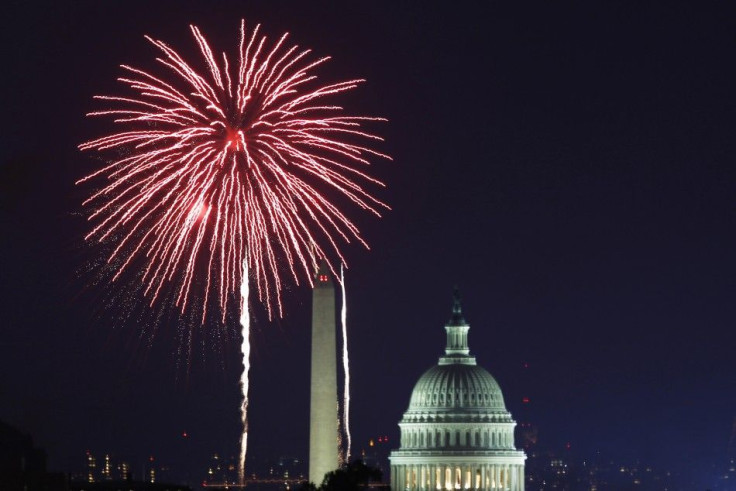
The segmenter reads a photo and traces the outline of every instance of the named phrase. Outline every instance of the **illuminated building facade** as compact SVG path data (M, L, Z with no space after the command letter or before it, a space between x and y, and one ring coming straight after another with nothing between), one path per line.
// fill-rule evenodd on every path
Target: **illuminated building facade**
M117 468L119 473L120 479L120 480L125 481L129 481L132 479L132 475L130 470L130 466L128 462L121 462L118 466Z
M104 454L104 460L102 470L102 475L104 480L112 480L113 476L112 475L112 467L110 454Z
M324 475L338 467L338 422L337 399L336 332L335 289L326 265L323 260L316 277L313 293L311 372L309 471L309 480L318 485L322 482Z
M459 298L456 292L451 320L445 327L447 338L445 356L440 357L438 364L424 373L414 387L408 408L399 424L401 435L400 449L391 452L391 490L445 490L455 489L524 491L525 453L515 448L514 435L515 422L506 408L499 385L489 372L478 366L468 347L468 325L463 316Z
M91 483L95 483L96 465L96 460L94 456L88 451L86 455L87 482Z

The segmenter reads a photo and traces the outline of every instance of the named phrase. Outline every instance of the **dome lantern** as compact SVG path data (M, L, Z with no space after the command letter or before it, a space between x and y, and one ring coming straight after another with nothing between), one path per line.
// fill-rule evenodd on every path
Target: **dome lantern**
M454 293L452 315L449 322L445 326L447 341L445 352L445 356L441 357L439 361L440 365L453 364L459 364L476 365L476 359L469 355L468 336L469 326L463 317L459 291L455 288Z

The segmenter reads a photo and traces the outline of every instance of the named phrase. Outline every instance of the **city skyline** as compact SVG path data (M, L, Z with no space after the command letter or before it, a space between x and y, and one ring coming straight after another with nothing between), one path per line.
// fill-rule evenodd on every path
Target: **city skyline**
M348 247L346 276L352 391L353 454L378 434L397 442L398 425L415 381L439 356L454 285L459 287L478 361L497 378L514 418L533 410L539 445L571 449L579 455L609 455L618 461L641 459L659 468L684 464L694 483L708 483L719 458L725 465L736 409L735 302L736 105L733 101L736 7L717 3L554 6L540 1L528 5L472 4L461 6L380 3L336 6L223 2L215 8L196 2L102 4L68 1L51 4L13 3L4 37L9 75L3 79L3 147L0 151L0 287L4 317L0 347L0 420L29 432L37 445L49 451L49 469L65 471L88 449L139 458L159 454L181 463L205 461L212 452L235 452L239 435L237 325L198 331L189 357L175 313L144 310L132 287L98 284L94 271L102 253L81 239L88 226L81 203L90 191L73 185L99 163L75 147L100 133L100 122L83 117L95 107L92 95L114 92L120 65L153 58L143 34L154 34L194 57L197 50L186 28L197 23L219 50L229 45L240 18L260 23L271 38L289 30L300 45L332 58L323 79L364 78L368 81L344 104L390 120L381 131L394 162L376 162L371 171L388 186L379 197L393 207L382 219L354 217L372 250ZM308 454L310 288L286 284L283 318L272 321L257 307L253 316L249 459Z

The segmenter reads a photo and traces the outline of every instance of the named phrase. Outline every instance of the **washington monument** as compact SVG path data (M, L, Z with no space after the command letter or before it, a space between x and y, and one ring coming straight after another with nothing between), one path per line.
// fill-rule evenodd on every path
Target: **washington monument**
M309 476L309 480L319 486L325 474L338 468L338 420L337 399L335 291L329 270L323 260L320 265L313 292L312 311L311 391L310 417Z

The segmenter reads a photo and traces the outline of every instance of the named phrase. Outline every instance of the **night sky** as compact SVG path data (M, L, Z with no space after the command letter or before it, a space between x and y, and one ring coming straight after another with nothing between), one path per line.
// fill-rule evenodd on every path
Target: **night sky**
M324 81L361 77L369 82L343 99L350 112L386 116L390 122L378 128L393 162L375 161L371 173L388 184L376 193L393 207L382 219L348 208L372 249L346 248L353 400L352 425L356 451L378 434L398 443L398 424L416 380L442 354L455 284L462 294L473 354L499 381L512 415L519 412L526 395L544 447L560 450L568 442L577 456L600 454L670 468L686 467L697 482L708 482L711 465L723 463L736 410L736 255L736 5L729 2L630 2L625 5L562 5L558 2L452 4L444 7L422 3L364 2L337 7L323 2L11 2L2 31L0 193L0 419L27 431L48 453L52 470L80 470L85 450L124 456L136 464L151 454L180 468L204 469L209 453L236 454L238 442L238 326L197 326L193 355L185 360L175 316L134 313L119 302L125 289L100 283L94 267L103 251L82 240L89 228L81 202L94 188L73 184L100 164L76 148L79 143L103 135L108 126L83 115L98 107L91 96L119 92L120 63L149 67L157 51L142 37L144 33L164 40L191 59L198 55L187 25L198 24L218 51L235 49L240 18L262 25L271 38L289 30L292 41L334 58L319 74ZM288 283L284 318L271 321L257 308L253 335L249 460L255 465L282 455L307 456L310 289ZM124 305L142 305L142 299L127 295Z

